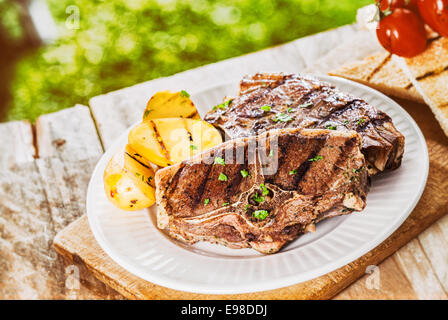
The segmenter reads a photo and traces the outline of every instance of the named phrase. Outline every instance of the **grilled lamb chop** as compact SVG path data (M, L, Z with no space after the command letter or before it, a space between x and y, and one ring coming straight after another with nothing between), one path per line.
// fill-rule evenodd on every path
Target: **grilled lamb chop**
M231 101L216 107L205 115L205 120L212 124L223 132L230 139L257 135L270 129L283 128L330 128L334 130L355 130L363 137L362 152L366 157L370 175L389 169L394 169L400 166L404 148L404 137L394 126L390 117L364 101L349 94L343 93L332 85L310 77L292 74L257 74L251 77L244 78L240 84L240 95Z
M162 229L168 229L171 236L185 242L207 241L222 244L232 248L251 247L263 253L275 253L287 243L303 233L314 229L314 224L326 218L363 210L369 185L369 181L365 159L361 152L361 136L354 131L337 131L321 129L275 129L260 135L231 140L181 163L159 170L156 174L156 197L158 209L158 226Z

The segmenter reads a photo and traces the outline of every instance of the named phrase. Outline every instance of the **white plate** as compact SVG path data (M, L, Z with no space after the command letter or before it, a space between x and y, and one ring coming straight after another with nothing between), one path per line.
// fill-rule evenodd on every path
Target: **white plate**
M90 181L87 196L87 213L92 231L101 247L115 262L134 274L153 283L174 289L198 293L231 294L253 292L278 288L309 280L330 272L353 261L378 245L403 223L417 203L425 187L429 165L428 155L425 140L416 123L397 103L380 93L363 85L336 77L318 76L323 80L333 83L342 90L364 99L369 103L391 116L396 126L406 137L405 152L401 168L379 176L372 181L372 187L367 199L367 207L363 212L329 219L318 224L315 233L303 235L275 255L262 255L251 249L230 249L223 246L200 242L192 246L184 245L170 238L156 227L155 208L134 212L126 212L116 208L108 201L103 190L103 171L109 159L127 143L127 132L123 133L119 138L105 153L98 163ZM221 102L224 96L236 94L238 81L205 89L191 95L202 116L212 106Z

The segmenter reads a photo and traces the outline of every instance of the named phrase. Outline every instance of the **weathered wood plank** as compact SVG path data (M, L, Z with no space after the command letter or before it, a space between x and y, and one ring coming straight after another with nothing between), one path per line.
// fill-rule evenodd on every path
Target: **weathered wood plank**
M441 285L422 249L422 248L417 238L410 242L396 254L397 260L407 277L410 281L412 286L417 293L419 299L447 299L447 295Z
M36 140L40 158L52 157L56 157L65 162L71 162L79 160L91 158L96 158L103 152L100 141L97 136L95 125L91 117L89 108L82 105L77 105L74 107L40 117L36 122Z
M1 147L0 164L0 169L7 169L24 163L28 163L33 161L35 154L35 149L33 145L33 133L31 124L27 121L15 121L11 122L0 124L0 135L2 143Z
M335 299L340 300L367 299L418 299L418 295L415 291L401 268L397 263L395 257L393 255L377 266L372 266L366 270L366 274L356 282L336 296Z
M0 280L0 297L8 299L49 299L107 297L103 294L99 295L89 290L81 283L77 287L76 295L67 290L66 281L70 274L53 248L53 239L57 232L84 213L85 207L85 196L88 182L95 163L102 154L102 150L89 109L83 105L42 116L36 122L36 146L42 148L36 152L40 157L35 159L29 157L30 151L17 152L17 161L20 165L13 166L10 170L0 170L0 261L1 265ZM29 144L31 128L27 131L22 127L18 130L10 131L10 135L14 136L22 130L25 142L22 146L27 146L34 151L34 146ZM104 289L104 293L113 292L109 289ZM24 163L25 158L28 162Z

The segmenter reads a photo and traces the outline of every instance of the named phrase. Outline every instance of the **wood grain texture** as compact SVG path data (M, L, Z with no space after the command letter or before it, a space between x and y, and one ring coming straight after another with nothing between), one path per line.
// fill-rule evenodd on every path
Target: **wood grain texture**
M37 140L33 143L33 129L29 123L10 123L0 125L0 132L9 132L15 145L7 146L12 151L2 150L0 163L9 162L9 170L1 169L0 176L0 298L7 299L54 299L73 298L66 289L67 270L62 260L53 249L53 239L58 232L85 212L85 194L91 171L102 153L102 149L88 108L84 106L77 107L40 117L36 124ZM84 288L80 283L80 293L83 298L104 297ZM108 289L102 293L112 291Z
M1 149L2 153L0 157L0 169L4 170L24 164L28 163L33 161L35 154L35 149L33 143L33 129L31 125L28 121L15 121L11 122L0 124L0 137L3 137Z

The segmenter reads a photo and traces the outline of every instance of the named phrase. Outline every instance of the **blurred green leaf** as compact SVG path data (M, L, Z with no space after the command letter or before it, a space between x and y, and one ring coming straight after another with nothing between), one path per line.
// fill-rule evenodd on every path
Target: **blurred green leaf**
M353 22L358 7L367 4L372 0L240 0L236 1L224 0L177 0L112 0L106 1L94 0L47 0L58 25L61 38L52 45L42 48L32 55L25 58L18 64L12 88L13 97L8 119L27 119L34 120L41 114L73 106L77 103L87 104L90 97L152 79L172 74L195 67L268 47L331 28ZM65 9L71 5L77 6L80 12L79 29L70 30L65 23L69 17Z

